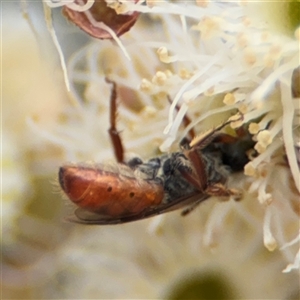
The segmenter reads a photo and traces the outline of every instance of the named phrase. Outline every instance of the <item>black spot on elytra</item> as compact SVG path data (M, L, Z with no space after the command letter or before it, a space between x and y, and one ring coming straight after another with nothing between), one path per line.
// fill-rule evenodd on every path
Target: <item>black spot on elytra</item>
M110 185L107 189L108 192L111 192L112 191L112 187Z

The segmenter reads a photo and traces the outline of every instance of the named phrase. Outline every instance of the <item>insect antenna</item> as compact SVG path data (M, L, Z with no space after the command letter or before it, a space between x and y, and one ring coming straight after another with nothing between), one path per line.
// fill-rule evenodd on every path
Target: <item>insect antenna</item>
M203 134L194 138L189 145L191 148L196 147L203 149L210 143L219 135L218 132L219 131L226 126L234 122L238 122L242 120L243 118L244 117L240 114L237 115L232 117L227 121L219 125Z

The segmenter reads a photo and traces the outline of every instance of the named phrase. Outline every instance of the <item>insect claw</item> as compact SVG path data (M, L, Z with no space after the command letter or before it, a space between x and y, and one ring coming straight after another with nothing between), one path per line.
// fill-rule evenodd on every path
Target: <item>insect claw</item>
M235 202L236 200L237 202L241 200L243 195L242 192L236 189L229 189L229 190L231 194L231 196Z
M199 201L199 203L195 203L195 205L192 205L188 207L181 212L181 216L185 216L192 212L200 203Z

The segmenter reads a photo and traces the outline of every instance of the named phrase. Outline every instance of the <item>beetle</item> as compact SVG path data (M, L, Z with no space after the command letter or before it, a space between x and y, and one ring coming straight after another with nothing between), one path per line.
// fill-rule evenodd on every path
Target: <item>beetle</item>
M75 218L71 218L72 221L87 224L98 224L102 225L123 223L140 220L177 209L184 208L182 215L186 215L200 203L212 196L221 197L225 199L232 197L238 200L241 196L241 192L237 190L228 188L225 185L228 178L233 171L235 163L242 165L235 169L240 169L248 161L245 152L252 144L241 142L240 138L219 132L222 128L243 117L234 118L210 130L200 137L194 138L189 144L182 146L179 151L159 156L143 161L139 158L134 158L124 162L124 147L116 126L117 104L116 84L107 79L108 83L112 84L112 90L110 100L110 127L108 131L112 144L117 163L114 167L103 164L99 164L92 166L66 164L60 167L58 176L60 186L68 198L78 206L75 212ZM223 162L227 159L232 160L227 164ZM190 135L194 135L192 130Z

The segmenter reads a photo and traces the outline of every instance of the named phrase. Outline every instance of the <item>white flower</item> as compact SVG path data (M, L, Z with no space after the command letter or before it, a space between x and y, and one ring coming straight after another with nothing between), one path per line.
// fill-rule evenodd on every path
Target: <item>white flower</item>
M128 156L138 154L144 159L155 156L165 151L177 151L178 143L192 128L200 132L217 125L237 112L243 113L243 123L249 123L249 130L255 137L257 154L245 167L245 174L238 174L229 178L229 186L243 190L245 195L241 202L216 203L216 199L210 199L187 217L182 219L177 211L156 219L118 226L91 227L77 226L66 242L57 251L56 262L60 267L50 289L44 293L44 297L77 298L150 298L167 297L176 284L209 272L222 274L220 280L233 287L233 298L288 298L292 288L297 293L298 282L293 273L299 266L299 256L294 241L299 229L299 168L295 151L299 124L299 96L292 95L292 73L299 64L298 41L271 31L267 25L253 19L242 4L211 1L183 2L152 1L146 4L119 1L118 10L124 12L135 10L142 12L139 22L120 40L125 48L120 48L107 41L97 41L77 51L68 62L68 73L74 106L66 107L63 121L50 131L38 129L34 123L29 123L47 140L62 148L67 161L105 161L114 159L107 132L110 86L103 80L106 75L119 86L118 125ZM193 121L184 129L182 125L186 115ZM292 274L281 274L282 270Z

